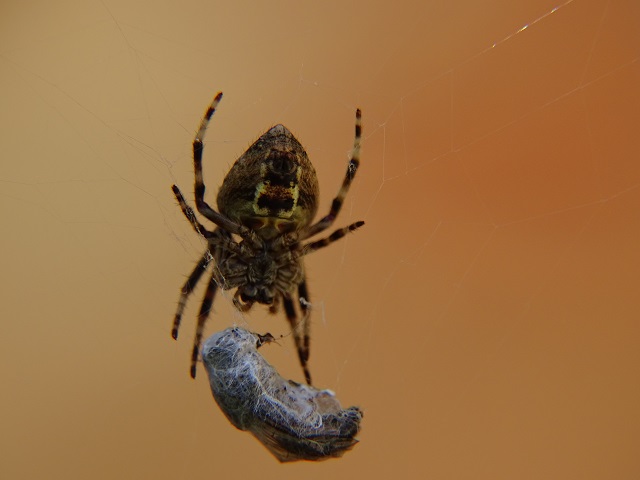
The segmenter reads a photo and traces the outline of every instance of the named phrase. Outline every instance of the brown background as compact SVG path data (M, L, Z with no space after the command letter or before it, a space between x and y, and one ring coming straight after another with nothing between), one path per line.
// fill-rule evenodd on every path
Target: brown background
M640 63L639 4L635 0L368 2L142 2L108 1L2 2L0 9L0 182L2 285L0 352L0 478L182 479L229 478L631 479L640 477L640 323ZM354 235L307 259L314 310L311 367L318 385L334 389L345 405L359 404L366 410L360 444L341 460L280 466L254 438L231 427L212 401L203 369L195 383L186 374L198 299L190 303L179 342L168 335L179 287L204 247L176 206L168 186L175 182L192 198L190 143L204 108L218 89L226 94L207 137L204 168L211 198L231 164L253 140L274 123L285 123L306 147L319 174L324 212L342 179L352 141L354 109L362 107L365 133L362 166L339 220L340 226L363 218L368 224ZM286 321L259 308L244 317L231 310L229 293L218 298L208 334L237 322L257 331L287 335ZM288 377L301 379L294 351L288 338L267 349L268 358Z

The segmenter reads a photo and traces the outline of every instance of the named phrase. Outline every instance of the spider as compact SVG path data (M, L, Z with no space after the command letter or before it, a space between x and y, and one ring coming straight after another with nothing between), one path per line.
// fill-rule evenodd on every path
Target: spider
M276 313L282 304L292 331L300 363L307 383L312 384L308 364L310 346L309 295L304 269L303 257L334 242L365 224L360 221L336 230L323 239L302 243L331 226L339 212L359 165L361 134L361 111L356 109L355 138L345 177L327 215L312 224L317 211L319 190L316 173L303 147L285 126L280 124L273 127L256 140L234 164L224 179L217 196L218 212L210 207L204 198L205 190L202 167L203 139L208 125L222 97L219 91L206 111L193 142L193 154L195 178L195 202L197 211L217 226L211 231L202 225L176 185L172 189L182 211L194 229L207 240L207 248L182 287L172 329L172 337L176 339L187 299L209 266L214 264L198 315L189 375L194 379L203 332L217 289L236 289L232 302L239 311L247 312L255 302L268 305L271 313ZM295 304L302 314L299 322Z

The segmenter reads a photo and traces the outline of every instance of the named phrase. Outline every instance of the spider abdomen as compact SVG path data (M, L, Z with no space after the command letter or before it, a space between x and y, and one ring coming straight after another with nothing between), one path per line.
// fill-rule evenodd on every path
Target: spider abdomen
M282 125L276 125L256 140L234 164L225 178L219 191L217 201L220 212L229 218L253 230L264 239L271 239L283 234L299 230L309 225L316 214L319 191L316 173L303 147L288 129Z

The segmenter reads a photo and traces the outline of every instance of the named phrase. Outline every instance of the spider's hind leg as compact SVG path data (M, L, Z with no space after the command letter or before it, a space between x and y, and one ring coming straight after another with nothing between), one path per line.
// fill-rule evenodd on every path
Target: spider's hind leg
M356 113L355 134L353 147L351 156L343 182L336 196L332 202L329 213L314 224L306 228L301 235L299 240L304 240L313 236L325 230L333 224L341 209L352 182L360 164L360 158L362 131L361 111L357 108Z
M287 319L291 327L299 359L305 378L306 383L312 385L308 363L310 352L310 342L309 301L306 281L304 278L299 285L297 294L302 315L302 319L298 320L294 301L289 297L283 297L283 303Z

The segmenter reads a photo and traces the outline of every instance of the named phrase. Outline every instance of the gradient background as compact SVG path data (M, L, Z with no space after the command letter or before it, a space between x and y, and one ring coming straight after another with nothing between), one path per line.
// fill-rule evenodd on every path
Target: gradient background
M0 478L180 479L221 478L637 479L640 475L640 5L636 0L369 2L211 2L100 1L3 1L0 5L0 149L2 286L0 352ZM207 104L219 89L226 93L206 138L204 166L210 201L230 165L254 139L275 123L285 123L305 146L318 172L323 213L342 181L352 140L355 107L362 107L364 127L362 165L337 224L365 219L365 228L307 259L314 311L311 367L317 385L335 390L344 405L359 404L366 410L359 445L339 461L281 465L252 437L231 427L213 402L202 367L195 382L186 373L200 291L188 309L178 343L169 334L180 285L205 247L180 212L168 187L175 181L192 200L191 140ZM285 317L270 318L262 307L243 317L231 308L231 292L218 297L208 334L236 323L256 331L287 335ZM264 350L284 376L301 379L290 338Z

